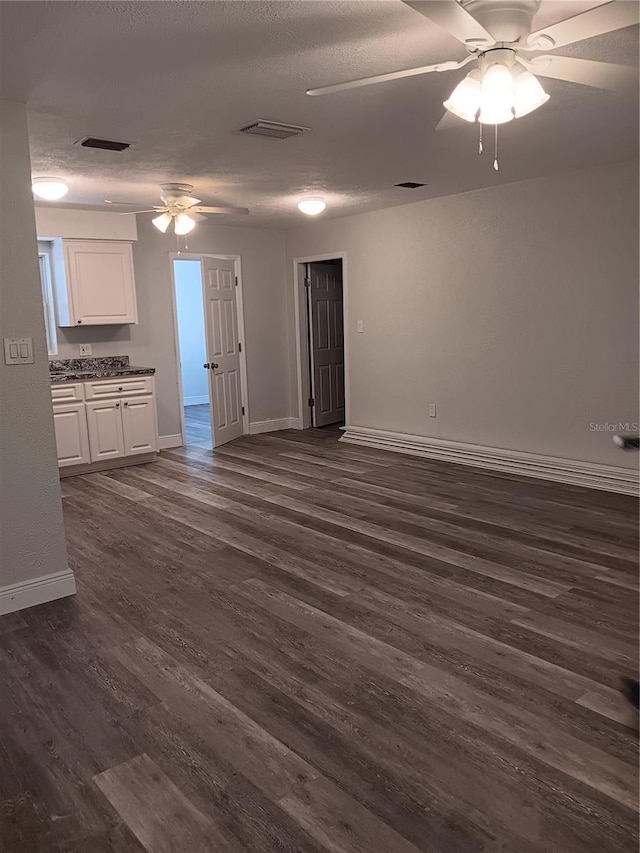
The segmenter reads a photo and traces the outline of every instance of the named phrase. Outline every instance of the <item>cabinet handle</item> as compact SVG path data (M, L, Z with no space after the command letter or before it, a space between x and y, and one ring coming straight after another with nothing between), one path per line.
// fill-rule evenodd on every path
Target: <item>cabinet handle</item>
M127 407L128 406L128 402L124 402L124 407Z
M118 401L115 405L116 408L120 407L120 403Z
M118 386L118 390L120 393L123 389L123 388L121 385L119 388Z
M81 324L82 322L81 318L80 320L79 318L77 321L78 324Z

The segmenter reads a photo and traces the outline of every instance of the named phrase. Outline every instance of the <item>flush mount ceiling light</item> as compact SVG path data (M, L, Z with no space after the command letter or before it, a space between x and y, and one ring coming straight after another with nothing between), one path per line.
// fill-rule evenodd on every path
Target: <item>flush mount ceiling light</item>
M305 197L298 202L298 209L303 213L307 215L314 216L323 212L326 208L326 201L321 197Z
M481 135L483 125L490 124L496 126L526 115L544 104L549 98L534 75L561 80L632 97L637 105L637 68L576 57L542 53L637 25L640 20L640 3L623 0L608 0L567 19L536 31L534 21L542 0L433 0L427 2L403 1L406 5L452 35L470 54L465 58L391 72L307 90L308 95L319 96L436 72L454 71L476 61L478 67L458 84L444 105L448 111L437 125L436 130L447 130L457 125L450 121L452 114L468 122L479 122Z
M61 179L48 177L40 177L32 180L32 193L42 200L52 201L59 200L67 194L69 189L68 185Z

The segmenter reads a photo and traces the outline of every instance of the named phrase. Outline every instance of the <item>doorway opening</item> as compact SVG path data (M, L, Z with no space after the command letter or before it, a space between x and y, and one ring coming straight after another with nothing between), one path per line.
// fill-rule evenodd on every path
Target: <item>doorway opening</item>
M303 334L300 349L301 363L305 368L300 371L300 390L309 389L306 398L302 397L302 427L324 427L336 429L345 424L345 355L344 322L345 309L343 271L343 257L326 257L298 260L298 271L304 288L302 317Z
M182 255L172 258L176 336L181 412L182 442L189 446L211 449L238 438L248 431L248 414L243 391L246 387L246 363L242 340L244 328L240 271L240 259L232 256Z
M179 349L179 362L181 381L181 401L184 423L183 439L185 444L211 449L213 445L210 410L210 397L207 371L203 366L207 360L204 308L203 303L201 262L197 260L177 259L173 261L177 329Z

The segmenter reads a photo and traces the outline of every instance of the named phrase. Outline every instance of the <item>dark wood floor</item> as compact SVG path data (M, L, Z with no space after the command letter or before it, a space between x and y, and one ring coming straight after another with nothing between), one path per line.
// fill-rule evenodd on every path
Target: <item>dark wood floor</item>
M637 643L637 502L629 498L340 445L335 431L313 430L246 437L213 453L194 446L162 453L158 463L62 481L71 566L76 570L79 595L1 619L2 740L0 746L1 843L4 851L101 853L105 851L337 853L635 853L637 849L637 735L618 689L620 676L635 672Z
M209 403L189 406L184 406L185 428L185 441L187 445L200 447L204 449L212 449L212 435Z

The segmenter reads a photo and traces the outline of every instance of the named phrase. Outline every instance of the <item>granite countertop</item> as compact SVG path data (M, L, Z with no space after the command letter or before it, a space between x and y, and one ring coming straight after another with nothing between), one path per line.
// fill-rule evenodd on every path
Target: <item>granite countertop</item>
M84 358L55 360L49 362L50 376L50 382L55 383L77 381L83 381L93 379L104 379L135 375L151 375L155 373L155 368L143 367L129 365L129 356L112 356L110 357L88 357Z

